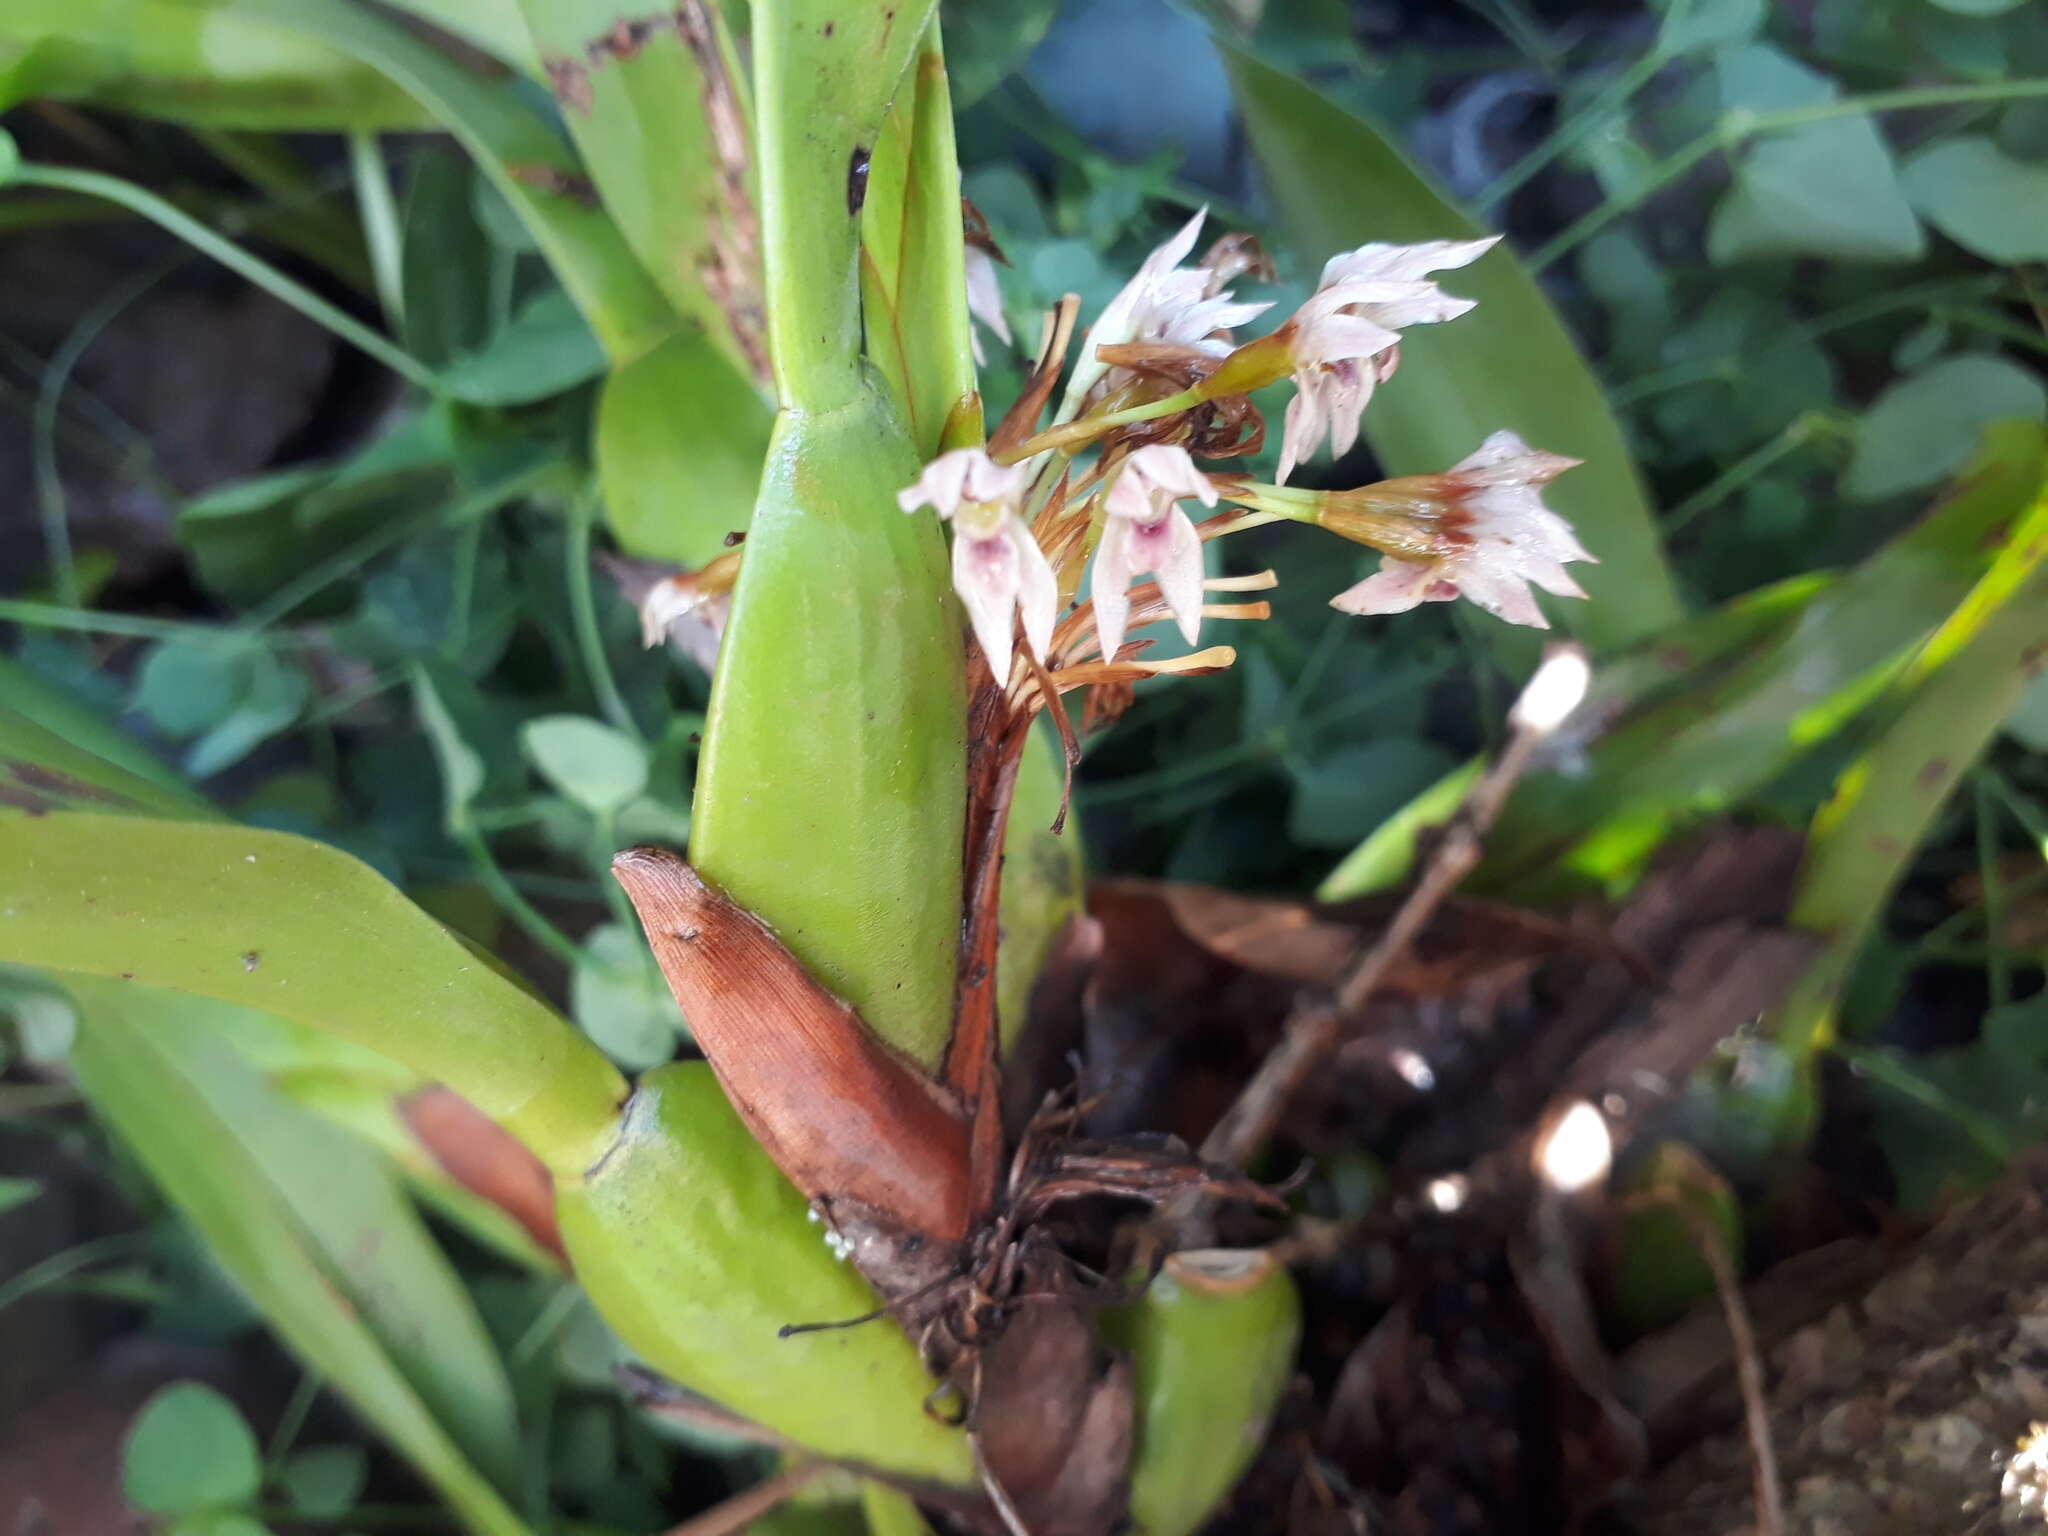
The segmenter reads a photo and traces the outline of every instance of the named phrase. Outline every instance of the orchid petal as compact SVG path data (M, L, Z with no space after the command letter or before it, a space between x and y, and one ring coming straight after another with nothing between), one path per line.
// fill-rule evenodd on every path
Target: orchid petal
M1435 578L1432 568L1428 563L1409 561L1386 556L1377 572L1333 598L1330 606L1353 615L1380 615L1410 611L1428 598L1428 591Z
M1091 578L1091 596L1099 647L1104 661L1113 661L1122 644L1129 615L1128 586L1134 573L1130 537L1137 524L1126 518L1109 517L1096 551Z
M1201 539L1189 518L1175 506L1161 525L1144 533L1144 541L1153 546L1152 567L1167 606L1175 618L1183 639L1190 647L1196 643L1201 619L1205 565Z
M986 250L971 246L967 249L965 265L967 298L970 314L988 327L1006 345L1012 340L1005 314L993 256Z
M1019 554L1006 530L986 539L956 534L953 550L954 588L968 614L973 632L999 685L1007 682L1011 666L1013 624L1021 578Z
M1058 611L1058 581L1045 555L1029 529L1020 521L1012 521L1007 531L1016 553L1018 574L1016 600L1030 652L1042 664L1047 660Z

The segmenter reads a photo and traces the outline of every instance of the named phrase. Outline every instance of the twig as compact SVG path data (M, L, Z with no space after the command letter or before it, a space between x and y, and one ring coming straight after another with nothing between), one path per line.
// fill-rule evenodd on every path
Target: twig
M829 1464L819 1459L800 1463L723 1501L710 1509L670 1528L663 1536L727 1536L742 1529L793 1495L827 1468Z
M1737 1275L1718 1231L1693 1202L1674 1191L1664 1197L1679 1213L1712 1275L1730 1336L1752 1458L1759 1536L1785 1536L1786 1528L1782 1484L1773 1443L1759 1351Z
M1306 1079L1334 1045L1343 1021L1359 1014L1441 904L1481 859L1484 838L1539 747L1555 732L1583 696L1589 673L1583 653L1569 646L1554 649L1525 688L1510 715L1512 734L1503 755L1472 787L1446 827L1418 882L1369 950L1348 971L1329 998L1309 997L1296 1004L1282 1040L1201 1145L1204 1160L1241 1167L1264 1145Z

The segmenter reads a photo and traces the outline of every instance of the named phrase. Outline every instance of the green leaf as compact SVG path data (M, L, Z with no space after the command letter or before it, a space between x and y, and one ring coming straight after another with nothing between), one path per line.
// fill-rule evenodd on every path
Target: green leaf
M1734 184L1713 212L1708 239L1709 256L1717 265L1762 258L1816 256L1845 261L1909 261L1923 254L1926 239L1901 187L1892 155L1871 118L1847 117L1808 124L1763 137L1749 147L1737 166ZM1834 83L1765 45L1728 50L1716 65L1725 109L1767 111L1832 101L1840 92Z
M1295 771L1295 792L1289 815L1289 834L1296 842L1321 847L1350 845L1411 803L1411 798L1442 777L1454 760L1444 750L1416 738L1396 737L1348 747Z
M245 688L250 648L227 638L221 642L171 641L153 647L140 667L135 690L135 703L158 728L173 736L188 737L201 733L231 714Z
M80 1084L95 1108L207 1242L213 1254L299 1357L342 1395L435 1485L469 1527L485 1536L528 1536L528 1532L450 1434L478 1434L497 1401L500 1436L509 1430L509 1399L493 1358L473 1352L480 1335L465 1294L372 1153L276 1097L206 1026L215 1005L117 982L80 978L76 985L86 1023L73 1059ZM444 1404L468 1403L454 1424L444 1428L409 1375L437 1380L442 1363L461 1360Z
M1026 58L1046 33L1059 9L1057 0L949 0L944 9L947 70L955 111L964 111L1023 65Z
M164 1536L274 1536L268 1527L248 1515L234 1511L204 1511L180 1516L165 1528Z
M37 1198L45 1191L46 1186L41 1180L14 1176L0 1176L0 1216Z
M2037 665L2042 615L2048 595L2048 434L2020 428L2034 443L2033 483L2024 509L1999 528L1984 573L1901 671L1877 710L1882 730L1837 782L1834 796L1815 818L1792 906L1792 922L1825 938L1828 948L1767 1022L1770 1033L1801 1063L1832 1036L1837 1000L1851 964L1951 790L2010 714Z
M580 1027L622 1068L637 1072L671 1059L686 1023L638 932L613 923L597 926L584 940L582 955L571 977L571 1011Z
M491 264L494 251L476 210L475 187L482 179L472 164L448 145L427 145L411 158L405 195L401 241L402 336L410 353L437 369L485 344L492 324Z
M532 228L551 267L614 359L633 357L675 327L674 315L605 214L578 195L583 168L549 123L532 109L518 80L490 78L463 65L398 21L366 6L326 4L321 0L223 0L223 13L262 22L339 49L377 68L430 108L443 127L453 133Z
M1987 424L2007 419L2038 420L2048 415L2048 392L2035 375L2002 359L1978 354L1948 358L1888 388L1858 422L1852 456L1841 483L1845 495L1858 500L1875 500L1930 485L1949 475L1968 458Z
M1414 862L1422 832L1446 824L1486 766L1483 759L1476 758L1446 774L1387 817L1327 876L1316 892L1318 901L1334 903L1393 889L1405 881Z
M130 1503L151 1513L174 1514L242 1503L255 1497L261 1482L260 1458L255 1438L235 1406L213 1388L194 1381L168 1385L152 1396L133 1425L123 1449L122 1490Z
M368 1477L368 1463L364 1448L355 1445L339 1444L307 1448L290 1454L278 1472L278 1483L295 1510L312 1518L345 1516L360 1498Z
M977 390L966 292L960 180L946 67L934 24L883 124L870 157L866 198L862 209L861 288L869 351L896 394L920 458L928 459L957 441L981 441L978 418L953 424L953 413Z
M560 111L609 216L669 304L743 376L766 372L759 327L760 256L751 234L754 196L745 85L719 5L698 0L652 15L640 0L519 0ZM632 36L628 47L613 41L623 30Z
M217 640L165 642L152 649L139 672L135 693L136 703L166 735L199 738L186 757L185 768L194 778L205 778L234 764L258 745L294 725L311 692L303 672L286 664L256 636L225 632Z
M38 972L22 968L0 966L0 1018L11 1023L21 1058L37 1065L56 1066L64 1061L75 1038L76 1012L68 995Z
M1070 818L1059 832L1052 830L1064 803L1065 763L1050 721L1039 722L1020 765L1005 836L999 894L1000 929L997 952L999 1029L1005 1046L1018 1042L1028 1017L1032 991L1055 941L1069 920L1085 910L1087 875L1078 818Z
M1400 371L1375 396L1363 429L1390 475L1440 472L1473 450L1490 432L1509 427L1538 447L1586 461L1547 491L1549 503L1574 524L1583 543L1602 563L1585 569L1581 581L1591 601L1549 604L1553 621L1599 647L1616 646L1662 628L1680 615L1673 581L1625 442L1590 369L1533 277L1506 250L1497 249L1447 282L1449 290L1479 301L1475 313L1450 325L1418 327L1404 334ZM1481 232L1471 219L1446 201L1373 125L1219 37L1251 140L1279 214L1303 256L1317 260L1370 241L1468 238Z
M50 800L126 804L167 815L215 816L219 814L184 779L89 707L8 657L0 656L0 787L12 781L16 795L35 791L37 805ZM32 808L0 792L0 812Z
M2043 672L2030 682L2004 723L2005 730L2030 751L2048 754L2048 672Z
M1660 50L1675 55L1745 43L1759 32L1768 16L1765 0L1666 0L1657 7L1664 15L1657 39Z
M920 465L899 411L882 395L860 353L859 220L820 211L847 209L856 153L872 145L935 8L931 0L891 7L848 7L831 0L764 0L752 9L766 301L779 413L714 679L693 808L692 857L700 872L779 930L800 960L887 1042L933 1069L952 1030L961 909L960 860L965 812L964 647L937 519L903 516L894 499Z
M676 334L616 370L606 379L599 396L594 449L608 524L627 553L697 568L728 551L727 535L748 528L769 441L771 413L745 376L701 337Z
M579 1167L608 1140L625 1087L601 1054L537 999L487 964L373 871L337 849L305 839L240 827L56 812L0 824L0 960L123 978L273 1012L344 1037L455 1089L553 1165Z
M1646 1332L1672 1324L1698 1302L1715 1294L1713 1272L1699 1246L1703 1228L1715 1238L1740 1273L1745 1236L1740 1203L1724 1179L1682 1143L1663 1142L1650 1149L1627 1177L1613 1253L1600 1277L1603 1307L1633 1332Z
M649 765L647 749L640 741L611 725L583 716L562 714L536 717L524 725L521 740L527 756L554 788L597 816L613 814L639 797L647 788Z
M340 51L306 42L254 21L222 14L218 7L179 0L12 0L0 13L0 103L40 98L77 101L193 125L271 131L394 131L432 127L432 119L407 93Z
M1904 168L1904 186L1915 208L1938 229L1975 254L2000 265L2048 259L2048 166L2010 158L1987 136L1966 136L1943 140L1913 157Z
M179 509L175 535L191 555L207 588L237 607L261 608L296 578L373 538L417 525L444 512L458 493L452 468L457 457L449 410L429 407L337 463L305 466L230 484L196 498ZM340 609L348 592L338 583L278 617L324 617Z
M469 745L444 699L443 692L428 668L416 664L413 673L414 694L417 712L431 744L442 774L445 824L452 832L467 825L472 805L485 786L486 772L483 757Z
M862 331L858 289L859 223L852 215L856 157L877 143L887 109L925 36L937 0L904 0L890 7L846 6L837 0L760 0L751 8L765 297L777 397L784 410L818 413L855 404L867 389L860 357Z
M182 764L189 775L200 780L227 769L267 740L286 731L297 722L310 697L311 687L303 670L282 661L275 652L264 650L252 655L241 694L231 715L208 730L191 748Z
M515 0L395 0L395 8L420 18L538 80L541 74L540 63Z
M425 1085L419 1073L334 1035L262 1011L223 1009L208 1018L216 1033L283 1095L381 1151L397 1164L415 1195L472 1236L522 1266L549 1273L558 1266L506 1212L453 1181L399 1113L399 1101Z
M1550 899L1589 886L1624 891L1663 839L1698 814L1734 808L1862 712L1982 578L1998 546L2040 485L2045 441L2038 425L1994 428L1977 460L1923 518L1858 567L1838 577L1811 577L1753 594L1687 624L1598 670L1580 719L1606 728L1581 751L1569 739L1525 777L1490 835L1472 888L1519 899Z
M454 398L475 405L498 407L521 405L545 399L594 379L605 371L605 355L591 329L563 290L551 289L534 296L481 350L456 359L440 376L441 386Z

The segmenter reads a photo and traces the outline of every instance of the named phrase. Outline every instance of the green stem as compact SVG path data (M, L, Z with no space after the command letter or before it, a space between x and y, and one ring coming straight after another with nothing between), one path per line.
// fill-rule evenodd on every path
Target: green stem
M1189 409L1207 398L1200 384L1167 397L1102 414L1089 416L1047 429L1000 456L1001 463L1018 463L1048 451L1068 451L1091 442L1119 426L1155 419Z
M1811 412L1794 420L1784 431L1741 458L1670 510L1664 522L1664 537L1669 541L1701 514L1717 506L1791 454L1811 443L1817 435Z
M1840 308L1784 332L1774 332L1769 339L1774 346L1799 337L1810 341L1896 311L1926 312L1944 301L1990 298L2009 286L2010 277L2002 272L1959 279L1948 277L1906 286ZM1619 408L1694 383L1717 379L1733 383L1744 376L1744 359L1740 353L1732 352L1710 358L1693 360L1660 368L1615 386L1609 393L1610 403Z
M2048 77L1960 85L1913 88L1851 96L1803 107L1763 113L1740 110L1726 113L1714 127L1672 155L1624 195L1607 200L1526 257L1525 264L1533 273L1542 271L1607 226L1679 180L1717 151L1732 152L1753 137L1841 118L1871 115L1885 111L2010 100L2048 95Z
M1909 1099L1924 1108L1954 1123L1980 1151L2002 1167L2018 1151L2012 1139L1996 1123L1930 1081L1889 1051L1838 1043L1833 1049L1853 1069Z
M31 627L157 641L217 642L223 633L220 626L114 613L106 613L22 600L0 599L0 623L12 623ZM281 634L267 637L270 644L299 645L308 643L303 637Z
M265 1477L274 1477L295 1444L309 1414L322 1389L321 1379L315 1371L305 1370L301 1375L292 1395L279 1419L264 1453Z
M144 1245L147 1233L125 1232L86 1242L53 1255L20 1271L0 1285L0 1313L31 1294L63 1282L87 1266Z
M12 180L16 184L96 195L139 214L231 270L417 386L431 392L439 388L433 371L390 341L267 263L259 260L155 194L120 179L100 173L36 165L22 165Z
M401 518L382 525L292 580L239 620L239 629L256 633L282 621L294 610L325 589L353 575L374 558L406 541L420 530L416 519ZM435 520L445 527L458 527L475 522L546 483L557 472L554 463L542 462L467 496L439 512Z
M402 240L400 218L390 176L383 157L380 138L376 133L357 131L348 135L349 157L357 205L376 290L387 326L397 329L403 321Z
M760 194L768 336L778 398L784 408L821 413L852 402L861 391L858 243L866 162L890 99L935 7L935 0L907 1L893 10L825 4L822 0L755 0L752 33L760 158Z
M1609 127L1617 112L1671 62L1673 56L1661 47L1655 47L1606 84L1593 100L1571 115L1566 123L1481 191L1474 204L1480 211L1491 210L1562 155L1580 146Z
M592 526L597 514L594 497L580 497L570 511L566 541L565 573L576 639L593 693L605 718L614 726L644 741L644 735L619 689L603 643L596 610L591 561ZM607 878L602 882L608 889L616 884Z
M532 938L551 954L573 969L581 960L581 952L576 944L532 905L510 880L480 832L469 826L456 831L456 839L467 855L477 877L500 907Z
M113 320L179 264L180 258L149 267L107 293L73 326L38 383L32 423L32 461L45 550L51 569L52 585L61 603L71 607L82 607L82 595L69 533L67 503L56 455L56 430L60 403L76 365Z
M195 128L192 135L213 155L268 199L268 207L243 207L225 199L217 203L204 193L185 196L180 205L223 228L247 234L260 223L273 241L312 260L359 292L371 292L373 276L366 262L362 229L327 200L339 186L329 183L327 172L314 172L280 135Z

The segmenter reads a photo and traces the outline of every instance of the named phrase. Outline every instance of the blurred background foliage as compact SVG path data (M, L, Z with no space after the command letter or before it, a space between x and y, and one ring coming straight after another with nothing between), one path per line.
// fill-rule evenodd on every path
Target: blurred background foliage
M1755 1153L1812 1131L1815 1072L1856 1071L1898 1201L1920 1208L2038 1135L2048 1087L2048 592L2000 533L2040 525L2048 299L2048 11L2020 0L1465 0L946 0L944 18L965 188L1001 246L1004 311L1024 345L1063 292L1091 315L1191 208L1265 239L1284 306L1341 246L1503 229L1513 250L1446 283L1481 306L1445 333L1412 337L1354 455L1297 477L1331 487L1446 465L1499 425L1590 461L1557 489L1601 565L1565 623L1605 661L1587 729L1517 796L1479 880L1489 892L1537 902L1620 894L1662 840L1709 813L1815 828L1797 916L1830 943L1830 969L1700 1094L1702 1138ZM644 262L665 210L559 134L520 14L479 0L373 8L329 0L32 0L0 16L0 107L35 171L0 197L0 577L11 744L60 736L185 806L346 849L550 995L621 1068L668 1060L687 1033L603 867L625 842L684 843L707 678L698 664L644 646L613 554L703 561L745 520L767 414L742 341L699 316L675 332L676 282ZM477 1529L515 1530L554 1511L636 1532L758 1474L767 1454L630 1410L612 1388L618 1351L546 1251L414 1158L373 1067L273 1041L224 1054L140 992L72 1066L118 1139L67 1113L75 995L10 971L0 1124L26 1173L0 1183L0 1214L33 1259L0 1283L0 1337L59 1294L95 1296L165 1338L221 1340L251 1327L223 1264L316 1374L233 1382L269 1443L208 1387L157 1396L128 1441L127 1497L187 1532L238 1533L293 1512L331 1519L390 1483L305 1384L368 1370L350 1394ZM1267 529L1234 558L1280 570L1273 620L1235 628L1229 674L1150 690L1082 764L1078 820L1092 870L1347 897L1398 883L1438 787L1495 740L1533 646L1463 603L1373 622L1333 614L1329 542ZM178 1167L126 1150L167 1085L292 1261L257 1284ZM439 1306L440 1385L393 1368L380 1329L419 1330ZM359 1155L345 1210L293 1201L294 1179ZM348 1271L351 1221L402 1232L371 1274ZM1015 395L1023 359L984 332L991 407ZM114 1222L77 1164L106 1170L141 1221ZM362 1297L398 1286L412 1314L379 1320ZM284 286L216 264L229 242ZM586 171L620 219L593 214Z

